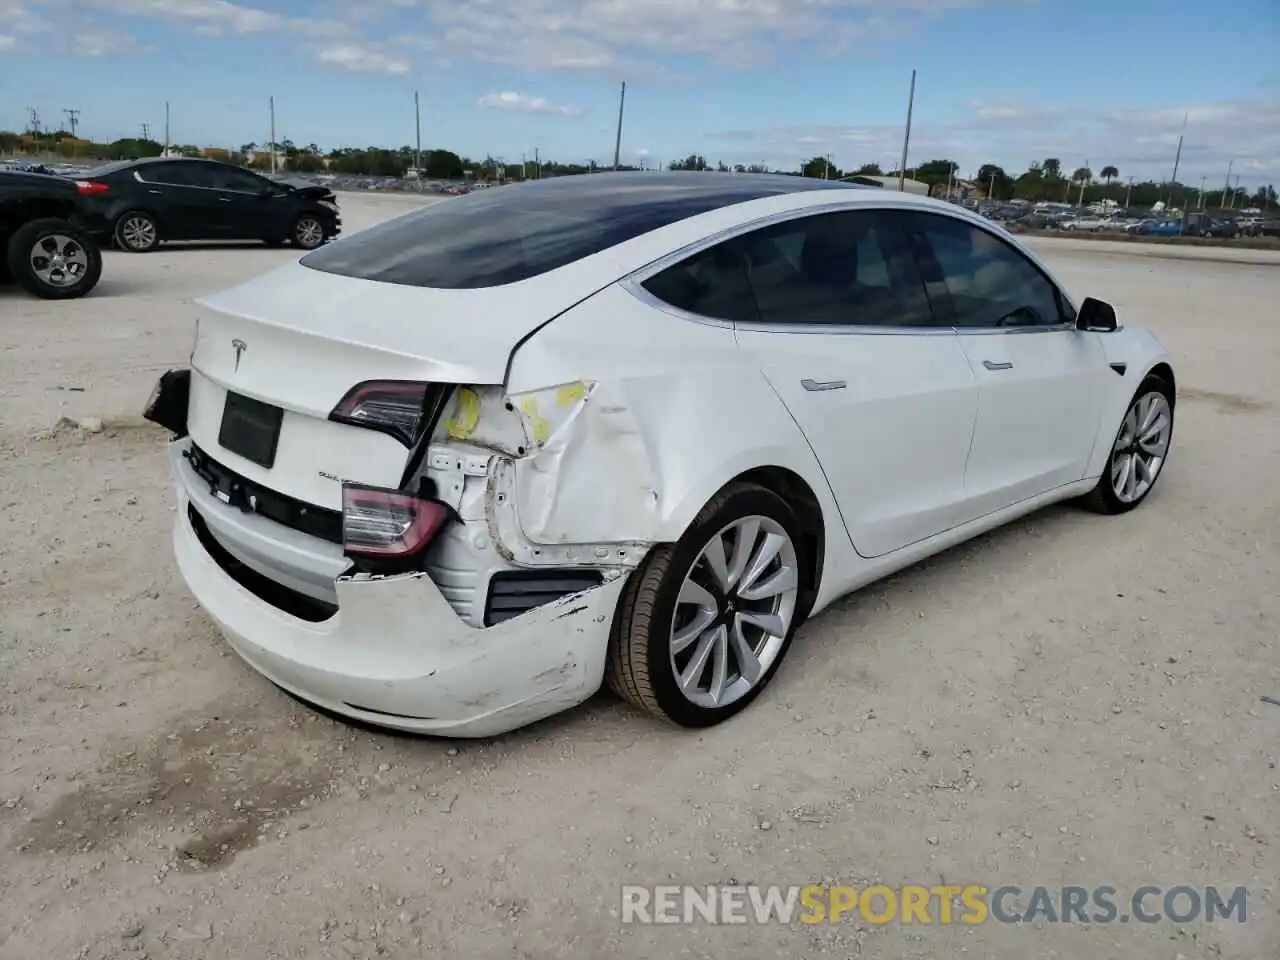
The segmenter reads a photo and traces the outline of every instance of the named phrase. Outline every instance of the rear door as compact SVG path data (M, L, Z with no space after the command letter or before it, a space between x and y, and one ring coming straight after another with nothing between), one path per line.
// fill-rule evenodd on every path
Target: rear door
M964 479L964 505L960 521L971 520L1083 478L1100 424L1101 377L1113 376L1096 334L1075 329L1074 312L1064 294L1036 264L991 230L947 214L912 214L927 276L941 282L935 305L954 325L978 388L978 413Z
M191 164L176 160L159 163L141 165L130 174L140 186L139 206L153 213L159 219L163 238L185 240L213 238L217 236L215 202L210 192L202 187L192 174Z
M936 326L926 290L895 213L859 211L816 214L760 229L695 256L645 282L650 293L691 313L733 320L740 347L752 357L797 422L822 465L856 550L864 556L880 556L951 528L962 498L964 468L976 412L976 392L969 366L951 328Z

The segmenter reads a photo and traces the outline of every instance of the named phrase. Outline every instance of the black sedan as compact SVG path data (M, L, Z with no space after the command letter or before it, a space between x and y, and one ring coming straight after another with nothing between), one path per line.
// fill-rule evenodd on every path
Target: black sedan
M290 243L303 249L314 249L340 233L341 223L336 197L329 188L311 183L272 180L240 167L211 160L180 158L154 158L113 163L87 171L77 177L89 231L113 240L122 251L147 252L163 242L178 240L260 240L272 245Z

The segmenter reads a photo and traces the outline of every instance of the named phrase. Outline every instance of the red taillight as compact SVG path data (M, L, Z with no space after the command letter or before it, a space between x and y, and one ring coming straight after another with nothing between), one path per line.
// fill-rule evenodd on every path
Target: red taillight
M421 499L399 491L348 483L344 483L342 493L342 523L344 552L349 556L375 559L406 558L415 556L425 548L451 515L450 507L437 501Z
M75 181L76 188L81 196L92 196L102 194L108 192L110 188L106 184L95 181Z
M409 447L417 440L423 420L426 396L431 384L413 381L366 381L352 387L331 413L328 419L382 431L395 436Z

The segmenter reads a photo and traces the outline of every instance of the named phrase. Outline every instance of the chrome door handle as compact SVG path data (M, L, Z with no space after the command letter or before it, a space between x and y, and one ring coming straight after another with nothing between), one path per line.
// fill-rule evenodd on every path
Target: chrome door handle
M148 191L148 193L156 195L161 195L163 191L159 190L153 189Z
M231 198L220 197L218 202L232 202Z
M847 386L846 381L841 379L822 381L809 378L805 378L801 380L801 385L806 391L815 392L843 389Z
M991 371L1000 370L1007 370L1013 368L1013 362L995 362L988 360L984 360L983 365L986 369Z

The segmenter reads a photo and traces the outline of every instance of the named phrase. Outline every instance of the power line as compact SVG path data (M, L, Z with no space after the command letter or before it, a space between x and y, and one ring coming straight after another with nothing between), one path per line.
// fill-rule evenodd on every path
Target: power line
M63 112L67 119L69 130L72 138L77 138L77 132L81 110L78 109L64 108Z

